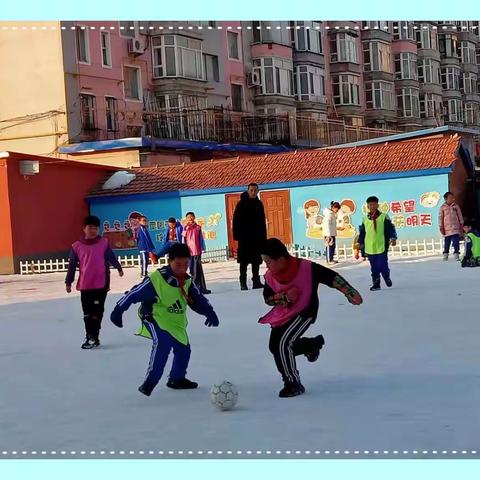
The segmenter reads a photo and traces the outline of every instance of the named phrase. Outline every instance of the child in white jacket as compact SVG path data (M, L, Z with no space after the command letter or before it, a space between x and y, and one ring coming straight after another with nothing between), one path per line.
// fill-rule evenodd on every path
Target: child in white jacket
M322 225L323 233L325 240L325 245L327 264L334 264L339 262L334 260L335 250L336 246L337 226L337 213L340 209L340 203L332 201L330 204L330 208L324 209L324 217Z

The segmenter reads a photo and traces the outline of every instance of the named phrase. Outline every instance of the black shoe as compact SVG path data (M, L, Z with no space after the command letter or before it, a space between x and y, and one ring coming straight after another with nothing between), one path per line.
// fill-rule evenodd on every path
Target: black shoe
M370 287L370 291L376 291L381 290L381 286L378 284L374 284Z
M101 345L100 342L99 338L97 337L95 338L94 339L94 345L92 346L96 347L99 347Z
M384 279L386 286L390 288L393 284L391 279L390 278L390 277Z
M142 384L137 390L146 396L150 396L153 390L154 389L150 387L145 385L146 384Z
M252 279L253 284L252 288L255 289L259 289L264 288L264 286L259 277L256 277Z
M183 379L169 379L167 383L167 387L174 389L195 389L198 387L198 383L194 382L191 381L185 378Z
M305 393L305 388L299 383L290 383L290 382L285 384L284 388L279 392L279 397L283 398L287 398L297 396L302 394Z
M95 339L89 336L88 335L85 339L84 343L81 346L82 349L91 349L95 347Z
M313 352L308 352L310 353L305 354L306 357L309 362L315 362L319 357L319 355L320 351L325 343L323 335L319 335L313 339L315 342L315 348Z
M207 289L205 289L200 292L205 295L211 294L211 290Z
M248 290L248 286L245 284L241 284L240 288L241 288L242 291L244 291Z

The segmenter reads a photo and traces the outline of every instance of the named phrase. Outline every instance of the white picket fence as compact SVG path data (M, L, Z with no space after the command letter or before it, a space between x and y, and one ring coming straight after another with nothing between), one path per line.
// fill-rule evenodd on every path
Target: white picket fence
M427 240L398 240L396 246L390 248L389 255L393 257L404 257L441 255L443 251L443 240L434 238ZM322 244L321 250L303 246L295 245L289 246L289 252L293 255L303 258L318 258L322 256L324 248ZM341 245L337 247L335 257L338 260L347 260L353 257L354 253L353 249L353 245Z
M30 261L20 261L20 274L22 275L43 273L64 272L68 270L68 259L62 258L64 259L49 259ZM229 254L228 247L215 249L205 251L202 255L202 259L203 263L223 262L229 260ZM140 255L130 255L128 256L118 256L118 259L121 265L126 268L131 267L140 267ZM159 257L159 265L162 266L167 264L167 257Z

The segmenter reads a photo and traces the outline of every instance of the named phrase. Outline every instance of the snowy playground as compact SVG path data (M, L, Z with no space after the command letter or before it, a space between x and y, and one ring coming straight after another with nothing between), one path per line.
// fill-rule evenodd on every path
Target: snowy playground
M166 374L150 398L136 391L144 377L150 353L150 341L134 335L140 324L133 307L124 315L124 329L117 329L109 320L110 312L122 293L139 281L138 269L128 268L123 278L112 272L112 289L108 297L101 335L102 346L95 350L80 350L84 332L79 294L65 294L63 273L0 277L0 450L7 459L15 451L30 457L62 452L100 456L101 451L140 457L139 452L169 453L169 457L225 457L228 451L232 456L285 457L297 451L296 457L308 457L311 452L339 451L338 458L352 452L377 451L385 458L397 452L403 457L415 457L412 451L427 452L421 457L445 456L478 447L480 382L478 298L480 269L461 269L459 263L436 258L392 259L393 288L371 293L368 263L341 263L335 268L363 294L364 304L358 308L349 304L339 292L321 286L319 317L306 336L324 335L326 344L317 363L308 363L303 357L296 360L307 392L299 397L283 399L277 396L282 383L268 348L269 328L256 322L267 310L260 291L239 291L237 263L205 264L207 283L214 293L209 298L220 318L220 328L206 328L202 319L191 311L189 325L192 353L188 377L200 384L198 390L177 391L166 388ZM210 385L224 378L239 387L239 401L234 411L220 412L209 403Z

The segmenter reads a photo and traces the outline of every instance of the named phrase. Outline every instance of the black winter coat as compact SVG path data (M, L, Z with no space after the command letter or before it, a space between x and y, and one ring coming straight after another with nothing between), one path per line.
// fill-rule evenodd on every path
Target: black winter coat
M263 203L258 198L250 199L247 192L242 193L240 202L236 206L233 217L233 235L238 244L237 263L262 264L261 251L262 245L267 237L266 221Z

